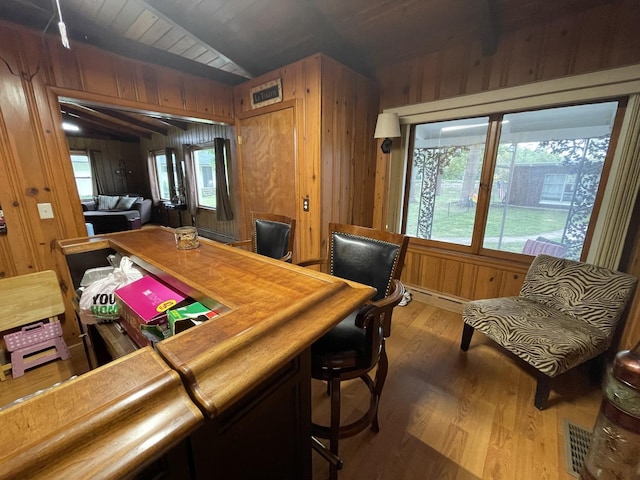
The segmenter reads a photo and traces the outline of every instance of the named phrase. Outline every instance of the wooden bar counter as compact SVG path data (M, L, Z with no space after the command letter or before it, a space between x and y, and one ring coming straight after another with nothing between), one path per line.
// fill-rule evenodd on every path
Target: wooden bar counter
M309 346L347 315L375 293L371 288L204 239L196 250L176 249L172 228L151 228L95 237L62 241L59 248L68 256L99 250L112 250L130 256L137 265L183 293L205 304L217 301L229 308L222 315L157 344L157 353L148 347L121 358L136 370L132 356L149 355L159 357L172 374L180 375L183 392L191 398L195 411L205 419L176 417L175 434L165 430L170 442L152 435L145 439L130 435L121 423L110 436L122 429L120 441L134 451L144 446L155 450L156 456L180 460L182 450L176 451L185 435L189 460L178 478L310 478L310 373ZM4 446L0 454L0 465L11 458L20 463L43 447L36 438L23 442L12 442L6 434L19 435L22 429L39 431L40 427L29 423L30 401L0 413L1 425L11 423L14 427L0 429L0 441ZM90 409L76 415L70 410L65 422L57 422L49 440L40 439L51 453L80 464L85 461L82 449L69 448L61 439L66 428L91 428ZM75 396L83 392L85 402L90 405L95 395L95 374L112 375L113 362L70 382ZM130 472L139 472L141 467L149 464L150 457L143 457L138 465L126 465ZM128 475L96 474L95 467L86 478L123 478ZM94 461L114 462L105 443L103 457ZM139 395L135 379L131 378L128 384L131 395ZM101 415L106 404L97 402L94 415ZM97 445L102 441L102 430L92 434ZM150 390L148 402L158 395ZM122 379L114 373L114 386ZM182 470L170 464L168 471ZM48 409L39 401L38 408ZM57 478L54 474L41 478Z

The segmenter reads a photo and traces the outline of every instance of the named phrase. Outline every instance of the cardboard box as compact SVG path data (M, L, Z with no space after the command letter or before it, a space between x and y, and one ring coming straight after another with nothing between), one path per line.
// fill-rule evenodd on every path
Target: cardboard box
M211 309L198 302L195 302L185 306L171 308L167 312L167 317L171 334L173 335L180 332L197 325L209 319L214 318L220 314L220 309Z
M149 332L160 331L169 331L166 313L168 309L177 305L185 299L184 295L171 289L151 276L146 276L114 291L120 312L120 323L133 340L140 346L152 345L154 341L143 333L143 328Z

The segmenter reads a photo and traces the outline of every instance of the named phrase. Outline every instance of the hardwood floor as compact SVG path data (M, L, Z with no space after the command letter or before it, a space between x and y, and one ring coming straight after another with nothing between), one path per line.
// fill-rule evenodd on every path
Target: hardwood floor
M549 408L541 412L533 406L535 380L530 372L481 334L475 333L468 353L463 353L459 348L462 329L461 314L438 309L415 300L405 307L397 307L394 311L392 334L387 343L390 366L379 409L380 431L377 435L369 430L340 441L340 454L345 466L339 473L340 480L380 479L422 480L427 479L562 480L575 478L566 471L563 437L564 419L568 420L590 431L594 425L601 398L600 387L589 382L587 374L580 369L568 373L553 385ZM345 383L342 390L343 422L356 417L358 409L368 405L367 392L360 380ZM315 422L328 423L328 399L324 385L314 380L312 388L313 416ZM313 458L314 480L328 478L328 463L315 452Z
M474 480L568 480L574 478L566 471L563 437L564 419L590 430L595 422L601 397L600 389L589 381L586 373L581 369L570 372L554 384L549 409L539 412L533 405L535 381L531 373L478 332L474 335L469 352L463 353L459 348L462 326L460 315L414 300L406 306L395 308L392 333L387 344L390 367L379 410L380 431L377 435L369 430L340 441L340 453L345 465L339 476L340 480L382 479L386 480L441 479ZM71 360L53 362L27 371L23 377L0 382L0 406L87 370L83 349L73 348ZM353 419L368 402L366 389L360 380L344 384L342 397L345 420ZM324 385L314 380L312 387L314 421L321 422L328 418L328 399ZM325 460L313 452L313 480L328 478L328 466Z

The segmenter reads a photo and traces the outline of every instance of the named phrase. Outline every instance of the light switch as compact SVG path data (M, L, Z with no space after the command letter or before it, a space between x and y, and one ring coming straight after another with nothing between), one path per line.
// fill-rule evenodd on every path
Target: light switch
M50 203L39 203L37 204L39 213L41 219L50 219L54 218L52 207Z

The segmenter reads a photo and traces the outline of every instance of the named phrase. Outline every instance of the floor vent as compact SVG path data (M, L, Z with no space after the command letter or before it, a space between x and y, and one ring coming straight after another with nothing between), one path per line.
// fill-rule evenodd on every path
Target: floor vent
M566 468L569 474L579 479L581 469L588 450L592 435L591 431L565 420L564 425L564 432L565 456Z

